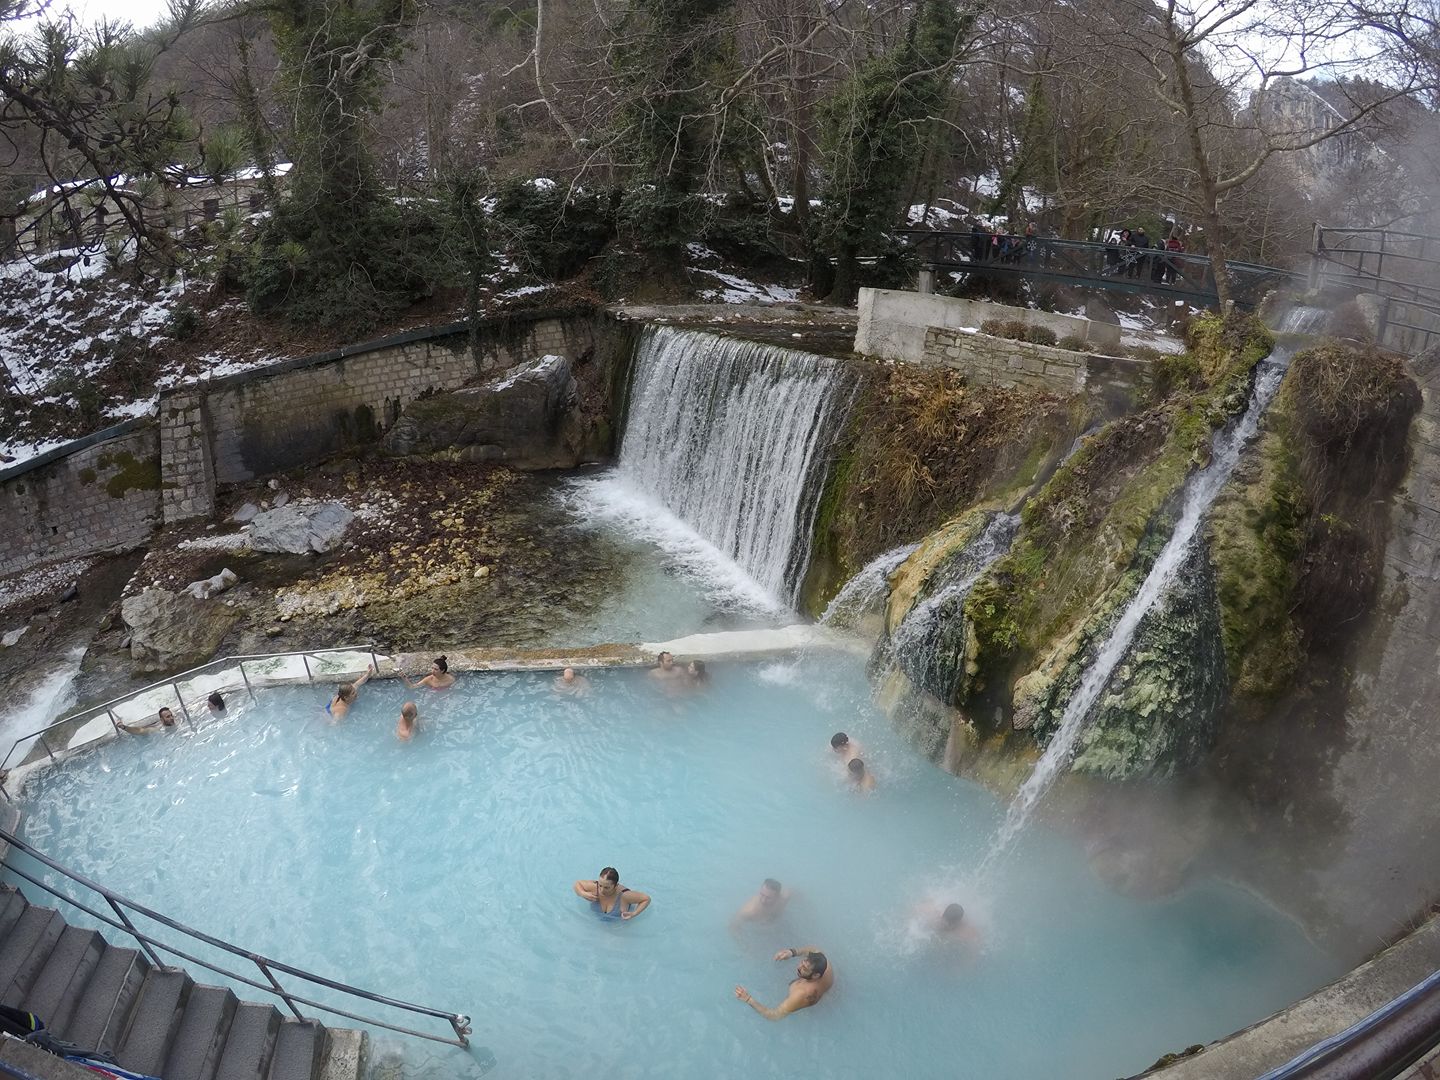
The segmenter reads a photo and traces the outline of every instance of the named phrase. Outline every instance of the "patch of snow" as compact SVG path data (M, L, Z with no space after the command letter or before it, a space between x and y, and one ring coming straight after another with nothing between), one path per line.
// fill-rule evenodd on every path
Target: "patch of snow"
M176 545L179 550L234 550L243 548L248 545L248 536L243 532L201 536L180 542Z
M557 186L556 182L552 179L545 177L536 177L528 182L529 186L540 191L553 191Z
M547 291L552 287L548 285L526 285L510 289L502 293L496 294L495 298L500 300L511 299Z
M521 366L499 379L492 382L487 389L494 391L505 390L516 383L520 378L528 374L547 372L558 364L566 362L563 357L553 354L548 354L533 363Z
M95 561L87 557L33 568L13 576L0 582L0 608L68 587L77 582Z
M73 440L43 440L28 442L16 440L0 442L0 468L5 468L22 463L56 448L63 446Z
M774 302L795 302L798 298L798 289L774 285L761 285L737 276L713 270L698 269L694 272L707 275L720 281L724 287L700 291L701 298L708 301L718 301L723 303Z
M686 245L687 253L696 259L707 259L720 260L721 256L712 249L705 245L693 242Z

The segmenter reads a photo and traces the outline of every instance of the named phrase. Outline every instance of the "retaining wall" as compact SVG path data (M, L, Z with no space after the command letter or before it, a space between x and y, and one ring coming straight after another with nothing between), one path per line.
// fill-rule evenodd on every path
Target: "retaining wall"
M1100 398L1116 409L1127 410L1143 399L1149 383L1149 366L1145 361L1092 354L996 337L976 332L927 326L920 363L948 366L962 372L973 385L1024 386L1046 390L1063 396L1084 393Z
M928 327L955 328L977 328L987 319L1019 321L1052 329L1058 336L1072 335L1101 346L1119 345L1121 330L1116 324L1010 306L914 292L865 288L859 291L859 319L855 344L856 353L918 363L924 359L925 334Z
M160 443L156 425L147 420L131 421L0 472L0 567L13 573L46 562L132 548L142 545L159 523L161 495Z

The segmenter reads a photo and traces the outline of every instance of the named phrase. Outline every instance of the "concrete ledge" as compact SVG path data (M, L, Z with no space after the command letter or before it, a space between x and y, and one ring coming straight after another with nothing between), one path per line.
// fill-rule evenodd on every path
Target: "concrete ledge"
M1142 1074L1146 1077L1167 1080L1251 1080L1283 1064L1311 1046L1350 1027L1440 969L1440 917L1433 917L1406 938L1312 995L1180 1062Z

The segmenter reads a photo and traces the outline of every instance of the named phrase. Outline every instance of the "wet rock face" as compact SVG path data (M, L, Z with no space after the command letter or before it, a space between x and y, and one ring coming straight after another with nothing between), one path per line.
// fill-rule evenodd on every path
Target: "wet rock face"
M1077 746L1073 769L1112 780L1171 776L1200 762L1214 745L1228 684L1212 567L1204 548L1198 545L1166 595L1145 615L1124 658L1114 671ZM1053 731L1121 608L1121 602L1088 635L1088 640L1053 681L1038 688L1022 711L1040 733Z
M253 550L266 553L319 554L334 550L355 517L342 503L332 503L289 506L259 514L252 519L249 535L249 545Z
M129 630L133 674L137 676L173 673L203 664L212 657L236 618L235 612L219 601L199 599L150 587L137 596L126 597L121 606L121 617Z
M475 463L494 462L522 469L569 468L581 463L572 415L577 401L577 386L569 359L549 354L530 365L483 386L439 394L410 403L383 441L385 452L398 456L423 455L454 451L457 460Z

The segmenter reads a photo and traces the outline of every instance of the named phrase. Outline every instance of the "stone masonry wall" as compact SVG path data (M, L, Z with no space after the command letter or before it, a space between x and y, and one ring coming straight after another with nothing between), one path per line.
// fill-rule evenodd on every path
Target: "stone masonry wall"
M160 411L166 524L214 514L216 487L315 462L345 448L378 442L410 401L427 392L453 389L552 352L573 360L595 347L594 316L587 313L526 319L523 315L480 325L473 355L468 331L460 324L423 339L410 335L254 370L162 396Z
M1142 399L1150 377L1147 362L1124 358L1108 357L1001 338L975 332L938 327L926 327L922 363L947 366L959 371L974 385L1026 386L1066 396L1081 393L1102 398L1107 404L1124 412Z
M113 437L79 445L76 449L0 472L0 566L7 572L20 571L41 563L133 548L143 544L159 523L161 495L160 449L157 428L152 424L141 424Z

